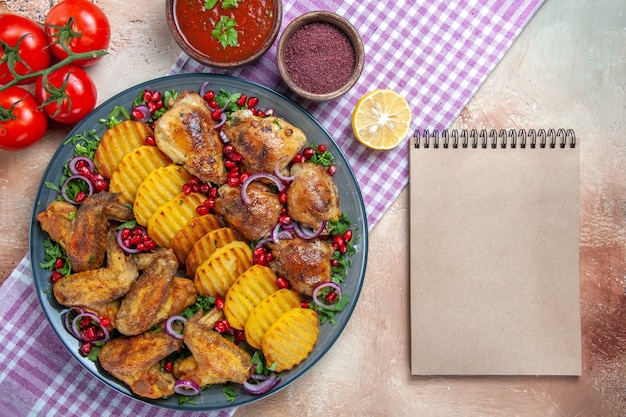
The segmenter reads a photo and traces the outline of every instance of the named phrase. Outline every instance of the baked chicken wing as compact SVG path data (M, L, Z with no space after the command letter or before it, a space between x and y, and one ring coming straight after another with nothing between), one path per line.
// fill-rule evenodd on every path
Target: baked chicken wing
M283 172L291 160L307 144L307 139L303 131L292 125L285 120L277 117L263 117L254 116L250 110L241 110L232 113L230 119L222 128L223 132L237 151L243 158L243 169L251 173L274 173L275 168Z
M194 92L184 91L179 96L172 107L165 112L155 123L154 131L156 144L174 163L184 166L189 172L203 181L218 184L223 184L227 178L223 163L222 144L218 134L214 129L215 121L211 118L211 113L204 99Z
M153 332L146 332L136 336L128 337L124 336L110 340L102 347L98 354L99 361L103 368L117 378L125 382L134 393L143 397L155 399L174 394L174 386L176 379L172 373L163 371L159 362L164 358L182 348L182 340L171 337L164 330Z
M315 287L320 283L330 281L332 277L331 260L334 252L332 246L328 243L317 238L309 240L305 240L298 237L292 239L282 239L269 244L274 258L270 265L277 275L285 277L289 281L291 288L301 294L311 296Z
M294 178L290 185L287 195L287 201L290 216L301 224L310 228L317 229L323 221L336 220L341 216L339 192L332 177L322 165L311 163L300 163L291 166L291 174Z

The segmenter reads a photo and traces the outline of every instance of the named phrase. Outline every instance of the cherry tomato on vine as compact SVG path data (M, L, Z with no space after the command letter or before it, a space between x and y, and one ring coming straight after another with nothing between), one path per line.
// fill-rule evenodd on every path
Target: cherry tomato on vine
M103 11L95 4L88 0L64 0L52 7L47 14L45 20L46 32L52 44L50 48L54 56L61 60L67 57L68 53L64 46L74 53L82 53L99 50L106 50L109 45L111 31L109 22ZM95 64L101 57L96 57L74 61L73 65L84 67Z
M15 78L9 68L13 68L18 75L23 75L42 70L48 67L50 63L50 53L47 47L48 41L42 28L34 21L22 16L10 13L0 13L0 85L5 85ZM35 81L35 77L20 81L19 84L27 84Z
M42 139L47 129L48 121L46 114L38 108L39 104L31 93L21 87L13 86L0 92L0 148L12 151L23 149L37 142Z
M69 124L73 124L78 122L94 109L97 101L97 90L95 84L89 75L81 68L71 65L67 65L48 74L47 81L45 85L43 76L38 77L36 83L36 96L44 110L52 120L62 123Z

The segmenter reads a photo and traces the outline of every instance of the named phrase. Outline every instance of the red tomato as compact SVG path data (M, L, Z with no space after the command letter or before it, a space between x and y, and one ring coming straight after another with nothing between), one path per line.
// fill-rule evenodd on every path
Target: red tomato
M53 43L51 47L52 52L60 61L69 55L61 44L67 36L68 48L75 53L82 53L99 50L107 50L110 39L110 24L104 12L95 4L87 0L64 0L52 7L45 18L46 33ZM101 57L76 60L73 65L84 67L95 64ZM71 17L73 21L70 28L68 24Z
M9 63L5 61L16 60L13 67L18 75L22 75L42 70L48 67L50 63L50 53L47 47L48 42L45 34L41 27L33 21L25 17L19 15L8 13L0 13L0 52L2 52L0 60L0 85L4 85L12 81L14 78L13 74L9 71ZM20 81L19 84L26 84L34 82L36 78L33 78ZM19 47L16 47L19 41Z
M94 109L97 101L97 90L95 84L89 75L81 68L71 65L67 65L52 72L48 76L48 84L44 87L43 78L38 76L35 89L37 98L48 115L53 120L62 123L69 124L73 124L78 122Z
M13 86L1 92L0 93L0 148L11 151L23 149L37 142L42 139L47 129L48 124L48 120L44 112L38 108L38 103L33 95L21 87Z

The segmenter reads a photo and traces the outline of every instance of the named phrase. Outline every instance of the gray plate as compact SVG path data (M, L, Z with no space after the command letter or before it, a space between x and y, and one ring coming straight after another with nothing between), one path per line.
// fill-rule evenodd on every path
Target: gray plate
M335 327L327 323L321 326L318 342L307 359L290 371L280 373L281 381L278 387L266 394L258 396L247 394L238 384L230 384L239 395L233 404L225 400L221 386L214 386L204 390L196 399L198 404L185 404L183 410L214 410L246 404L271 395L293 382L308 370L327 353L345 327L356 305L363 283L367 260L368 239L366 214L360 189L353 173L343 153L326 130L308 113L292 101L270 89L243 79L213 74L183 74L164 77L143 83L123 91L100 105L74 128L67 137L93 129L102 135L106 127L98 121L107 117L115 105L125 105L129 110L137 94L145 89L164 91L173 89L179 91L186 89L198 91L203 82L210 82L208 87L217 91L221 89L259 97L261 108L274 108L277 116L281 117L303 130L311 142L325 145L334 156L338 169L334 177L340 191L341 209L352 221L355 231L356 253L351 257L352 265L342 287L345 294L349 295L352 301L344 312L337 314ZM135 396L126 385L117 380L97 365L80 355L78 341L66 332L61 321L60 313L63 309L51 294L50 271L38 267L44 260L45 253L43 243L48 235L41 230L35 216L59 196L56 192L45 187L44 182L59 183L64 163L73 156L73 144L61 145L52 158L45 172L38 190L32 215L30 233L30 252L36 289L43 309L50 323L61 341L72 355L92 374L114 389L126 395L166 408L179 409L177 398L150 400Z

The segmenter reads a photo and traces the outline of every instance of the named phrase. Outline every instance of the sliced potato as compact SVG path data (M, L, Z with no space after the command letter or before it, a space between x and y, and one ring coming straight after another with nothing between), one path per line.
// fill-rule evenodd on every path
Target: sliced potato
M245 338L249 345L260 350L263 338L268 329L285 313L294 308L300 307L301 300L298 293L287 288L283 288L273 293L261 301L250 313L244 327L244 332Z
M142 122L131 120L126 120L108 130L103 134L94 156L94 165L100 174L109 179L125 155L134 149L144 145L146 137L153 135L152 129Z
M240 240L232 228L222 227L208 232L197 241L193 246L186 260L186 271L189 276L195 276L196 269L215 252L216 249L234 241Z
M217 297L223 297L234 282L239 276L252 265L252 251L246 242L240 241L234 241L219 248L205 261L197 268L194 279L194 283L199 294Z
M138 223L144 226L148 225L148 221L157 210L160 207L182 192L183 185L189 181L192 177L183 167L175 164L171 164L166 166L153 170L138 187L133 205L133 212Z
M171 160L161 150L154 146L144 145L134 149L125 155L115 171L111 175L109 186L109 191L113 193L119 193L117 200L124 204L133 204L138 188L148 175L154 170L162 167L171 164Z
M193 192L188 195L181 192L171 200L159 207L149 219L147 223L147 229L149 237L159 246L170 248L173 237L193 218L198 216L196 208L203 203L206 197L199 193Z
M261 265L254 265L240 275L227 292L224 300L225 302L223 310L225 317L233 328L243 330L246 322L252 310L264 299L279 289L275 272L269 267Z
M216 216L212 214L206 214L192 219L175 235L171 242L171 247L179 261L180 265L185 265L188 256L192 249L194 244L203 236L210 231L216 229L223 227L223 222Z
M317 341L319 334L319 330L317 314L313 309L297 307L285 313L268 329L263 338L261 348L268 365L276 364L275 371L280 372L291 369L303 361L309 355Z

